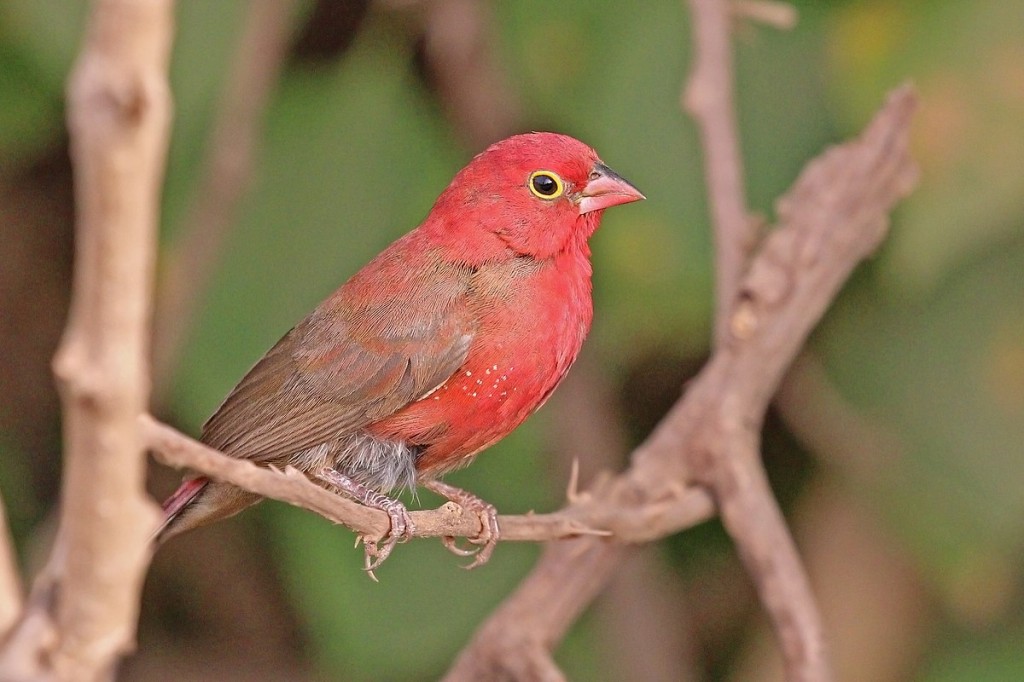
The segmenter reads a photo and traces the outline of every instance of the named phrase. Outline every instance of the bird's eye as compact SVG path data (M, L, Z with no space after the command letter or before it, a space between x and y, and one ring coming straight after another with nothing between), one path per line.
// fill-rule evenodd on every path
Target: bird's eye
M532 173L529 178L528 186L531 192L539 198L546 200L551 200L560 197L564 192L564 186L563 182L559 176L551 171L540 170Z

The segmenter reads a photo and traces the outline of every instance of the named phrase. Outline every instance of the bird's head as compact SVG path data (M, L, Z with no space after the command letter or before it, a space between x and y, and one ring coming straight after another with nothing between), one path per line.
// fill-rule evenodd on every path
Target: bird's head
M494 144L478 155L459 173L438 200L427 222L433 222L450 238L474 240L482 229L493 243L495 238L511 251L540 259L550 257L568 248L585 248L586 241L597 227L604 208L644 199L643 194L602 162L593 149L572 137L553 133L530 133L511 137Z

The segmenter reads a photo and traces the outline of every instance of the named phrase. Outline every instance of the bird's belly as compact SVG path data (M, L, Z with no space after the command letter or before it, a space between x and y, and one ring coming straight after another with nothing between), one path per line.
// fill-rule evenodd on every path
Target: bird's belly
M444 383L417 401L368 429L374 434L403 440L424 447L415 467L419 473L431 477L468 464L474 455L510 433L543 404L563 378L579 351L586 329L569 329L561 324L540 331L525 348L521 343L492 343L471 353L464 365Z

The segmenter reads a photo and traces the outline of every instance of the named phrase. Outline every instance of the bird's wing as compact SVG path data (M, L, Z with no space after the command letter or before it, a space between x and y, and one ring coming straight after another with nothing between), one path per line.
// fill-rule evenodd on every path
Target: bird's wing
M262 462L282 462L285 458L388 416L439 386L465 362L476 329L463 297L450 283L442 293L432 281L407 297L382 296L357 308L342 297L328 300L280 340L239 383L203 427L203 442L234 456Z

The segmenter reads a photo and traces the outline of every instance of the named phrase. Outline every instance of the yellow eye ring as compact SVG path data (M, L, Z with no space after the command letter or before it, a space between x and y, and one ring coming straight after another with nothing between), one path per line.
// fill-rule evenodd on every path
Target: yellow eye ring
M553 200L563 195L565 190L563 181L557 174L551 171L543 170L539 170L530 174L527 185L532 194L543 200Z

